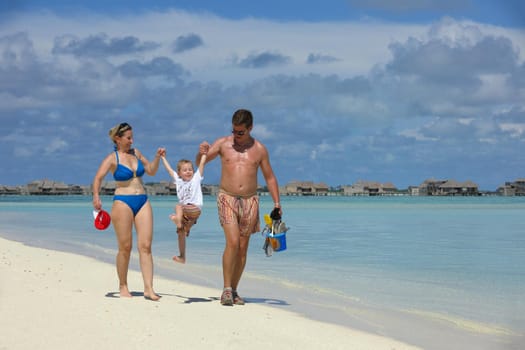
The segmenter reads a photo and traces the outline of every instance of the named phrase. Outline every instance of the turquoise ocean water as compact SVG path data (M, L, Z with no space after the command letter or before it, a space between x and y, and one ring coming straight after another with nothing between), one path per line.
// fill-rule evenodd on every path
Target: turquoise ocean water
M525 198L509 197L282 197L284 220L290 228L287 234L288 250L266 257L262 249L263 238L259 233L252 236L247 266L240 289L248 301L265 303L302 312L310 316L351 326L364 326L356 315L362 307L442 321L473 333L523 335L525 329ZM113 230L99 231L93 227L91 197L75 196L1 196L0 201L0 236L31 245L79 253L113 263L116 245ZM177 251L174 226L168 218L176 197L150 197L154 211L155 226L153 247L156 273L171 278L222 289L221 261L224 239L217 218L215 197L205 196L204 212L188 238L188 260L186 265L175 264L170 259ZM261 217L272 209L270 199L261 196ZM112 197L103 197L104 208L109 211ZM108 281L108 290L117 285L116 281ZM137 268L137 259L133 257L131 268Z

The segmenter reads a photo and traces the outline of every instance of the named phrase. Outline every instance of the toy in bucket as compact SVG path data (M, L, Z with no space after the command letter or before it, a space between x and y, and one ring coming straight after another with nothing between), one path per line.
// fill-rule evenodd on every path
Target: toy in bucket
M268 257L273 255L273 251L279 252L287 249L286 240L286 233L288 229L289 229L281 219L281 217L277 211L273 210L271 215L265 214L264 218L266 225L262 232L265 237L265 241L263 247L263 249Z

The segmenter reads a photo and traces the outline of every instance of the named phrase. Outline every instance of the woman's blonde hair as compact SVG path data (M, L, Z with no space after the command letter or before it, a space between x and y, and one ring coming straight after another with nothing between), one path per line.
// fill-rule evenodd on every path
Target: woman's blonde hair
M127 123L120 123L109 130L109 136L111 140L115 143L115 137L117 136L121 137L124 133L125 132L132 129L131 125L130 125Z

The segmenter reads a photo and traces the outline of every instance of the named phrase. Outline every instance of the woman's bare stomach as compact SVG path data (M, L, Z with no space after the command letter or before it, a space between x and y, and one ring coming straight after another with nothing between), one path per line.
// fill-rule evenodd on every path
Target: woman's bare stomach
M125 195L144 194L146 193L144 187L138 177L131 180L124 182L117 182L115 192L115 194L120 195Z

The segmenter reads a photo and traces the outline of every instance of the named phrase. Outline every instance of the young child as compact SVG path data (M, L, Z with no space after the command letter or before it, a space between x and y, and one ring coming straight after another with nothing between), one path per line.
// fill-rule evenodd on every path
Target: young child
M170 219L176 224L178 237L179 251L179 256L174 256L173 261L185 264L185 255L186 238L190 232L191 227L196 223L201 213L201 209L203 204L203 198L201 186L203 178L203 173L206 156L201 157L197 171L195 172L191 161L183 159L178 162L176 172L172 169L169 163L163 155L162 159L164 166L176 184L177 194L179 202L175 207L175 213L170 215Z

